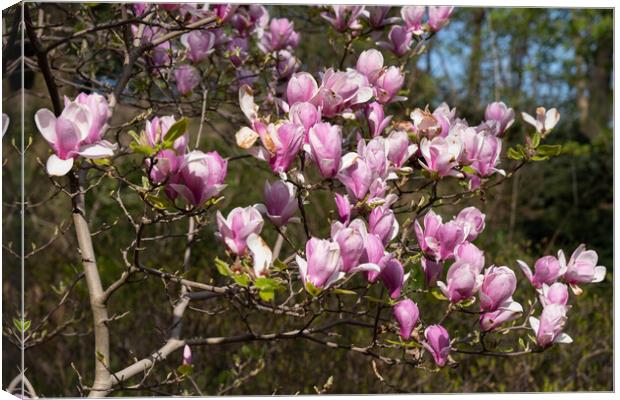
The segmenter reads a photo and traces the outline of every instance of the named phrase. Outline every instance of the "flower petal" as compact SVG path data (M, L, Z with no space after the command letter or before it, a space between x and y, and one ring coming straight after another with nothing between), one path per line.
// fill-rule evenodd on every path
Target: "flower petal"
M39 131L48 143L52 144L56 144L56 132L55 128L56 118L54 114L50 110L46 109L41 109L34 115L35 123Z
M60 158L55 154L52 154L48 159L46 163L46 168L49 175L54 176L63 176L67 174L71 169L73 165L74 160L71 158L64 160Z

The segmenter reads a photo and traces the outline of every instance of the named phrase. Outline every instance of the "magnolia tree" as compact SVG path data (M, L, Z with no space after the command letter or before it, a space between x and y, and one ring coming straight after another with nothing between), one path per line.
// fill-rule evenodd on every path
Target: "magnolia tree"
M603 281L606 268L597 265L597 253L579 244L568 259L561 249L554 255L542 254L532 267L520 260L497 266L476 240L485 234L485 213L462 202L506 181L529 162L542 161L560 153L557 145L543 144L561 117L555 108L520 113L528 130L517 145L502 152L504 137L517 117L515 111L501 101L491 103L475 124L459 117L457 110L444 103L435 109L407 103L408 61L423 53L429 41L453 18L453 7L381 7L341 6L308 8L308 14L343 55L336 64L309 71L295 52L304 36L290 19L273 17L261 5L138 4L111 4L116 21L96 21L83 10L85 28L67 35L39 35L31 17L31 4L25 7L26 32L37 54L32 66L44 76L53 109L38 109L33 122L51 150L43 167L73 210L73 222L91 307L95 351L92 355L94 371L81 371L93 381L80 381L80 390L93 396L107 395L120 389L145 387L161 360L176 356L182 365L157 383L191 379L194 349L199 346L258 341L298 340L360 354L372 364L379 380L381 364L433 369L456 364L462 357L521 356L570 343L569 311L586 284ZM106 308L121 288L141 277L160 279L177 287L168 337L162 346L121 368L113 368L114 320ZM111 180L119 217L129 221L134 239L121 253L127 269L112 282L101 282L97 247L89 226L85 193L102 195L104 182ZM182 331L192 302L221 301L242 312L222 316L241 319L247 328L228 336L204 337ZM240 160L271 171L271 177L246 189L263 193L263 202L225 210L219 206L227 196L228 167ZM152 226L185 226L187 245L176 266L157 265L157 260L144 261L145 242L166 240L166 235L149 236ZM209 262L211 281L188 280L195 240L201 234L222 248ZM124 58L120 70L99 76L85 72L96 59L84 57L106 45ZM224 118L231 127L223 139L230 145L224 156L201 138L210 113ZM58 83L68 71L77 71L79 95L61 98ZM280 317L290 328L282 330L247 320L248 314ZM333 332L344 329L368 331L367 343L348 342ZM111 127L110 122L125 105L143 111ZM311 207L330 207L333 218L317 221L307 210ZM497 334L518 338L518 349L489 339ZM441 206L458 204L463 208L451 215L442 215ZM452 324L468 320L468 332L450 330ZM128 197L139 200L143 206L130 209L125 204ZM518 280L528 280L527 289L516 293ZM199 129L189 129L191 117L199 118Z

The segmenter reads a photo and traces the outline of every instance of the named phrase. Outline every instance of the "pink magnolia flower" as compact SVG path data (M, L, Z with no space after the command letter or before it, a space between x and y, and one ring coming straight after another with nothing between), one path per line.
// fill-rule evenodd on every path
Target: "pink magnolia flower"
M169 187L182 197L190 204L197 206L201 205L208 200L218 195L225 187L224 181L227 173L227 161L222 158L216 151L205 153L195 150L186 154L179 172L179 181L174 183L170 183Z
M401 8L401 16L403 20L408 31L409 31L416 35L421 35L424 31L422 21L424 17L425 11L425 6L405 6Z
M393 100L397 99L398 92L402 87L404 83L404 76L400 69L395 66L391 66L382 72L374 83L376 100L380 103L385 104Z
M214 50L216 36L212 32L204 30L194 30L181 36L180 41L187 50L187 57L194 63L198 63L207 58Z
M247 38L240 37L236 37L227 43L226 49L226 53L228 58L235 67L239 67L244 64L247 60L249 56L248 52L249 50L249 44Z
M212 5L215 15L222 21L220 22L225 22L229 20L233 16L239 5L231 4L216 4Z
M238 207L231 211L225 220L219 209L216 214L216 220L218 228L216 236L223 240L229 249L234 253L238 255L243 255L246 253L248 237L252 234L260 234L264 223L263 219L259 211L254 207L248 207L244 208Z
M266 215L273 224L280 227L296 218L292 218L298 209L298 204L296 196L296 188L292 183L279 180L271 184L266 179L264 187L264 194L265 204L259 204L255 207L263 214Z
M419 161L424 168L431 172L437 173L439 177L450 176L455 176L459 177L463 175L454 169L458 165L462 149L462 145L458 137L451 140L440 137L435 137L431 140L422 137L420 145L420 151L424 159Z
M400 328L400 335L403 340L409 340L419 318L419 310L415 302L409 299L405 299L395 304L392 309L394 317L396 320Z
M515 291L517 282L515 274L510 268L503 266L500 267L492 266L485 271L483 282L480 288L479 294L480 300L481 310L489 312L495 311L499 308L508 308L510 303L512 303L512 295Z
M521 260L516 260L524 274L535 288L541 288L543 283L550 284L555 282L558 278L564 274L566 267L562 265L560 261L555 256L545 256L538 259L535 264L535 272L533 273L525 262Z
M360 262L366 264L371 264L379 266L379 269L375 271L371 271L367 273L367 278L370 283L374 283L379 277L381 271L389 260L393 258L393 257L390 253L386 252L383 244L376 234L369 233L366 238L364 251L360 259Z
M312 103L321 108L321 110L324 116L331 117L343 112L353 106L367 102L373 97L373 90L370 86L367 78L356 70L350 69L346 71L335 71L330 67L323 76L322 82L317 94L312 100Z
M478 290L482 284L483 280L483 275L479 273L475 266L459 261L456 261L449 269L447 275L446 283L439 281L437 285L450 302L455 303L471 298Z
M183 155L178 155L175 150L165 149L159 152L155 157L155 161L151 168L150 159L144 160L149 168L149 176L154 183L174 183L178 182L177 175L183 163L184 158ZM169 197L174 198L176 197L176 192L167 190Z
M497 128L498 136L502 137L504 133L514 122L515 118L515 114L513 108L508 108L506 104L502 102L494 102L487 105L485 112L485 119L488 121L493 121L497 124Z
M436 238L437 232L442 225L442 218L431 209L425 216L423 221L424 227L421 226L417 219L414 226L417 239L421 250L426 253L433 255L437 247L437 242Z
M379 42L378 45L382 47L391 51L395 56L400 58L407 54L410 50L413 39L412 32L407 29L409 28L397 25L393 25L388 34L388 42Z
M454 251L458 245L464 242L465 236L463 229L458 224L453 221L449 221L449 222L442 224L438 229L434 238L435 242L431 241L431 250L439 260L445 260L454 258Z
M383 180L387 179L389 171L388 152L387 141L382 137L375 137L367 143L362 139L358 143L357 153L364 159L371 172L373 181L379 178Z
M483 177L488 176L496 172L504 175L504 171L496 168L501 152L502 142L500 138L492 135L483 135L481 139L477 154L471 163L471 167L476 171L479 176Z
M105 97L96 93L87 94L85 93L81 93L75 98L74 102L87 107L91 115L91 119L90 126L87 137L84 141L85 144L91 144L100 141L107 127L107 121L111 115L109 105ZM71 100L65 96L64 101L65 107L67 107L71 104Z
M292 105L289 110L289 120L295 124L303 126L306 136L305 142L308 142L308 136L309 131L313 126L321 121L321 115L320 110L315 107L312 103L306 102L299 102Z
M553 129L558 123L560 118L560 114L555 107L547 111L544 107L538 107L536 110L536 118L522 111L522 117L525 122L535 127L538 133L545 134Z
M448 24L451 15L454 10L454 6L429 6L429 25L432 30L436 32L440 30Z
M366 16L368 13L364 10L365 6L334 5L332 8L333 14L326 12L321 13L321 17L328 21L338 32L344 32L349 29L354 30L362 29L362 26L358 19L361 16Z
M166 116L162 117L155 117L151 120L146 120L144 136L148 145L155 147L161 143L162 143L169 129L176 121L173 116ZM184 133L183 135L175 140L172 147L180 154L185 153L188 138L188 134Z
M410 141L408 134L402 130L395 130L387 137L388 151L388 160L397 168L402 168L407 161L417 152L418 146Z
M545 307L548 305L553 304L567 305L569 297L568 289L567 285L560 282L556 282L549 286L549 285L543 283L542 287L538 291L541 304Z
M281 50L277 53L278 57L278 61L276 66L276 70L280 79L284 79L288 78L299 69L300 62L290 51L286 50Z
M385 129L388 125L392 118L392 116L385 117L383 108L381 104L377 102L374 102L367 105L365 109L365 114L369 129L372 137L380 136Z
M171 60L172 47L169 41L166 41L151 49L147 56L147 60L155 67L162 67L170 64L172 59ZM167 33L164 28L153 26L145 26L143 30L142 29L141 43L150 43L166 34ZM137 37L140 30L138 26L132 24L131 28L133 36Z
M286 95L288 104L291 106L297 103L303 102L307 102L314 98L318 91L318 86L316 81L312 76L312 75L306 72L294 73L287 84Z
M381 268L378 277L389 292L391 298L396 299L400 294L404 283L407 278L404 273L404 269L401 263L396 258L390 257Z
M304 132L303 127L292 123L286 123L278 125L271 124L259 132L264 148L258 149L255 155L260 159L268 161L272 170L277 173L285 172L289 169L302 146L303 142Z
M394 212L387 207L383 206L378 206L371 211L368 222L369 226L368 228L369 232L375 234L380 238L384 245L386 245L398 235L399 229L399 224L395 216Z
M499 308L495 311L490 312L486 312L480 315L479 321L480 327L483 332L487 332L493 330L503 324L511 321L519 317L523 311L522 307L519 303L513 302L512 308L507 309Z
M563 252L560 253L560 262L565 270L563 277L564 281L573 286L582 283L595 283L600 282L605 278L606 270L605 266L597 266L598 256L596 252L592 250L586 250L585 244L581 244L572 254L568 264L565 263L565 258Z
M306 260L297 255L296 260L304 286L310 282L314 287L321 288L326 288L346 274L342 270L342 260L338 243L327 240L323 240L316 238L311 238L306 244L305 250Z
M473 266L480 272L484 269L485 261L484 253L473 244L469 242L464 242L464 243L457 245L454 252L455 260L467 263Z
M372 182L372 172L365 160L355 153L349 153L342 158L340 171L337 176L338 180L346 187L347 191L351 197L357 200L362 200L368 192L369 189Z
M421 263L421 267L424 273L425 277L426 286L430 287L434 286L438 280L440 276L443 271L444 264L442 261L438 262L425 257L422 257Z
M133 3L132 7L134 12L134 15L139 16L143 15L150 5L148 3L144 3L141 2L137 3Z
M386 18L391 8L390 6L366 6L366 10L368 13L367 19L371 27L378 28L391 24L398 21L398 18Z
M46 169L49 175L58 176L63 176L71 170L74 160L79 156L94 159L111 157L117 146L103 140L98 140L93 142L94 136L89 139L95 117L87 106L71 101L64 109L58 119L49 109L40 109L35 115L35 123L40 133L53 149L54 153L48 159L46 163Z
M335 196L335 201L340 222L345 224L348 223L351 218L352 214L352 206L347 196L336 193Z
M286 18L273 18L269 25L269 29L265 31L261 39L260 44L261 48L266 52L279 51L277 50L296 48L299 42L299 34L294 29L294 23Z
M486 216L479 210L475 207L471 206L472 207L467 207L461 210L457 216L456 215L455 222L460 226L461 226L466 236L466 240L471 241L475 240L480 233L484 230L485 226L485 220Z
M311 157L317 166L321 175L325 178L332 178L337 174L339 170L342 152L342 136L340 126L321 122L316 124L309 130L308 139Z
M192 354L191 349L189 345L185 345L183 351L182 364L185 365L191 365L192 363Z
M347 226L339 222L334 222L331 226L331 239L339 244L342 260L342 271L348 272L360 264L360 258L364 251L365 243L367 232L366 227L363 221L359 219L356 219Z
M566 324L567 320L566 313L570 307L565 305L557 304L550 304L544 307L539 320L533 316L529 318L530 325L535 332L538 345L544 348L549 346L554 343L572 343L572 338L567 334L562 332Z
M382 73L384 60L383 56L381 52L375 49L370 49L362 52L360 55L356 64L356 70L360 73L367 77L368 81L373 84L381 73Z
M449 333L447 331L442 325L431 325L425 329L425 336L426 340L422 343L426 350L432 355L435 362L438 366L443 367L447 363L449 354L451 349Z
M177 88L181 95L186 95L190 93L197 87L200 82L201 78L200 72L194 67L190 65L184 64L176 68L174 74L176 82Z

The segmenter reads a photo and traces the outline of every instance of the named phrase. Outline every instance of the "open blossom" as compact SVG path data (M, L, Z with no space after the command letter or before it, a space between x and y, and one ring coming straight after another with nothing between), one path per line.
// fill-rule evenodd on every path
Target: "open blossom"
M198 63L207 58L214 50L215 42L216 38L214 33L204 30L194 30L181 36L181 42L187 50L187 57L194 63Z
M154 183L174 183L178 181L177 176L180 169L183 164L184 156L176 153L176 151L169 149L164 149L157 153L157 154L154 158L155 161L152 167L148 158L145 162L149 168L149 176ZM167 187L166 191L170 198L176 198L176 192Z
M424 334L426 339L422 344L426 349L432 355L435 362L438 366L443 367L447 362L451 347L449 334L443 326L439 325L432 325L427 327Z
M240 37L236 37L229 41L226 46L226 53L228 58L235 67L239 67L243 65L247 60L249 56L248 52L249 50L249 44L247 38Z
M225 187L224 181L227 173L227 161L222 158L216 151L205 153L195 150L186 154L178 175L179 179L173 183L169 183L169 187L182 197L190 204L197 206L218 195Z
M318 93L318 84L312 75L306 72L300 72L292 75L292 76L288 82L286 92L286 96L289 106L302 102L308 102Z
M418 149L418 146L410 141L408 134L402 130L395 130L387 137L388 151L388 160L397 168L402 168L407 161L415 154Z
M75 103L80 104L88 108L90 112L91 116L90 126L87 137L84 141L85 144L91 144L100 141L107 127L107 121L111 115L109 105L105 97L99 94L95 93L88 94L84 93L80 93L74 100ZM67 107L71 104L71 100L65 96L64 101L65 107Z
M486 312L480 315L479 321L480 327L483 332L487 332L492 330L507 322L512 321L517 318L521 315L523 311L522 307L519 303L513 302L511 308L498 308L497 310L490 312Z
M436 137L431 140L422 137L420 145L420 151L425 161L419 160L420 164L426 169L431 172L437 173L440 177L449 176L462 176L454 168L458 166L462 149L462 145L459 139L451 140L445 139L441 137Z
M367 232L364 221L360 219L356 219L347 226L339 222L333 223L331 227L331 239L339 244L342 261L342 271L348 272L360 264L360 258L364 251Z
M285 123L278 126L271 124L266 128L266 132L261 132L261 140L266 151L263 151L258 154L259 157L268 161L272 170L277 173L284 172L288 170L302 146L304 133L303 127L292 123Z
M384 205L376 207L371 211L368 222L369 225L368 230L379 237L382 241L384 245L395 239L398 234L399 228L399 224L393 211Z
M408 31L409 31L416 35L420 35L424 32L423 27L422 21L424 17L425 11L425 6L405 6L401 8L401 16L403 20Z
M284 79L288 78L299 69L300 62L290 51L286 50L280 50L278 53L278 62L276 68L276 70L280 79Z
M505 103L501 102L494 102L486 106L485 112L485 119L488 121L493 121L497 124L497 128L498 136L502 137L504 133L514 122L515 118L515 114L513 109L508 107Z
M479 293L481 310L489 312L495 311L499 308L507 308L512 301L512 296L516 288L517 281L514 273L510 268L503 266L499 267L491 266L485 272L483 281Z
M560 261L555 256L545 256L538 259L535 264L535 272L533 273L527 264L521 260L516 260L525 275L534 287L538 288L542 287L542 284L553 284L558 278L564 274L566 267L561 265Z
M535 332L538 345L544 348L549 346L554 343L572 343L572 338L567 334L562 332L566 324L567 320L566 313L570 307L565 305L557 304L551 304L544 307L539 320L533 316L529 318L530 325Z
M396 56L400 58L407 54L411 48L411 46L413 39L412 32L405 27L397 25L393 25L388 34L388 42L379 42L378 45L389 50Z
M225 219L219 210L216 212L216 220L218 228L217 236L224 241L227 247L234 253L238 255L244 255L247 248L247 238L252 234L260 234L264 223L263 219L259 211L254 207L247 207L245 208L237 207L230 212Z
M367 15L367 12L364 10L365 6L333 5L332 10L333 14L326 12L321 13L321 17L328 21L338 32L344 32L349 29L356 30L363 28L358 17Z
M181 95L186 95L190 93L197 87L200 82L201 78L199 70L190 65L184 64L176 68L174 74L176 82L177 88Z
M454 8L453 6L429 6L429 20L428 22L431 29L436 32L440 30L449 23L449 20Z
M581 244L572 254L568 264L565 264L565 260L563 252L560 253L560 263L566 268L563 277L564 281L572 285L583 283L595 283L600 282L605 278L606 270L605 266L597 266L598 256L596 252L592 250L586 250L585 244Z
M327 240L323 240L316 238L311 238L306 244L305 250L306 260L296 255L296 261L299 268L301 278L304 284L311 283L314 287L321 288L326 288L345 275L342 269L342 260L338 243Z
M462 209L456 217L455 222L462 227L464 231L466 236L466 240L471 241L475 240L480 233L484 230L485 226L485 220L486 216L479 210L475 207L472 206Z
M374 83L375 94L376 100L380 103L385 104L397 98L398 91L401 89L404 83L404 76L399 67L391 66L382 72L378 77Z
M367 102L373 97L373 90L365 76L353 69L349 69L346 71L339 71L329 68L323 76L322 82L315 97L310 101L321 109L323 116L331 117L349 109L353 106Z
M425 216L423 222L423 228L418 221L415 221L415 232L421 250L426 253L434 253L434 249L437 247L435 237L439 228L442 224L442 218L431 209Z
M284 49L297 47L299 40L299 34L294 29L294 23L286 18L273 18L270 22L269 29L264 32L260 44L262 49L266 52L278 51Z
M271 184L266 179L264 187L264 196L265 204L260 204L256 206L263 214L267 216L272 223L277 226L281 226L285 225L291 220L298 209L298 204L296 196L296 188L292 183L279 180Z
M46 168L49 175L62 176L69 172L73 165L74 159L80 156L93 159L111 157L117 146L101 139L102 131L98 128L92 129L97 116L86 106L75 101L67 103L58 119L49 109L40 109L35 115L35 123L40 133L50 145L54 152L47 160ZM88 138L92 131L97 133Z
M442 223L442 218L431 210L425 215L423 222L425 227L422 227L417 219L414 226L416 236L421 250L429 257L433 258L437 261L451 259L455 257L455 251L465 240L465 232L461 226L453 220L446 223ZM473 264L477 267L477 263ZM462 260L469 262L469 260Z
M384 60L383 56L381 52L375 49L370 49L362 52L358 58L356 65L356 70L360 73L367 77L368 81L373 84L381 73L383 69Z
M447 274L446 283L439 281L437 285L450 302L455 303L471 298L478 290L482 284L483 280L483 275L479 273L475 266L460 261L456 261L449 269Z
M545 134L553 129L558 122L560 118L560 114L555 107L547 111L544 107L538 107L536 110L536 116L535 118L528 114L522 111L522 117L525 122L535 127L538 133Z
M339 170L342 152L342 136L340 126L322 122L316 124L309 130L308 139L311 157L318 168L321 175L325 178L332 178L337 174Z
M541 288L538 291L541 304L545 307L550 304L554 304L567 305L569 297L568 289L567 285L560 282L556 282L551 285L543 284Z
M403 340L409 340L419 318L419 310L415 302L409 299L404 299L393 306L392 311L400 329L400 335Z
M385 117L383 107L380 103L376 102L371 102L365 109L365 114L369 129L372 137L380 136L385 129L388 125L392 118L392 116Z

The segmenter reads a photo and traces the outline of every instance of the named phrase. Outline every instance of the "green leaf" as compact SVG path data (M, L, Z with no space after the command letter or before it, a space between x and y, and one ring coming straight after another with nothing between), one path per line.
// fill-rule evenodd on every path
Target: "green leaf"
M542 157L549 157L558 156L562 151L562 146L560 145L540 145L536 154Z
M470 166L464 166L461 168L463 172L470 174L474 174L477 172Z
M522 337L519 337L518 342L519 346L521 349L525 349L526 347L526 346Z
M507 157L514 160L520 160L523 158L524 154L518 151L514 148L509 148L507 153Z
M322 289L320 288L315 287L311 282L306 282L305 287L306 291L311 295L314 297L318 296L321 293Z
M532 145L534 148L538 148L540 144L541 138L541 134L537 132L533 134L532 139Z
M31 322L32 321L26 320L22 320L17 318L13 318L13 323L17 330L24 333L30 328Z
M446 301L448 300L446 296L437 288L436 288L432 290L431 289L431 294L437 299L439 300Z
M188 127L189 121L186 117L182 118L171 126L166 133L163 141L164 147L168 148L172 147L175 140L182 136L186 132Z
M463 300L458 303L457 303L460 307L465 308L469 307L471 305L475 302L476 298L472 296L469 299Z
M232 277L235 282L240 285L246 287L249 285L250 281L250 277L246 274L232 274Z
M259 297L264 301L269 302L275 299L275 291L272 289L261 289L259 292Z
M149 156L153 154L155 149L151 147L151 146L139 144L138 142L131 142L130 144L130 148L133 152L138 153L140 153Z
M276 259L273 263L273 267L277 270L284 270L288 268L287 264L278 259Z
M345 295L357 295L357 292L351 290L341 289L335 289L332 291L336 294Z
M177 370L182 376L186 376L191 374L193 369L193 366L190 364L181 364L177 369Z
M225 262L216 257L215 260L215 265L219 273L224 276L230 276L232 275L232 271L230 269L229 264Z

